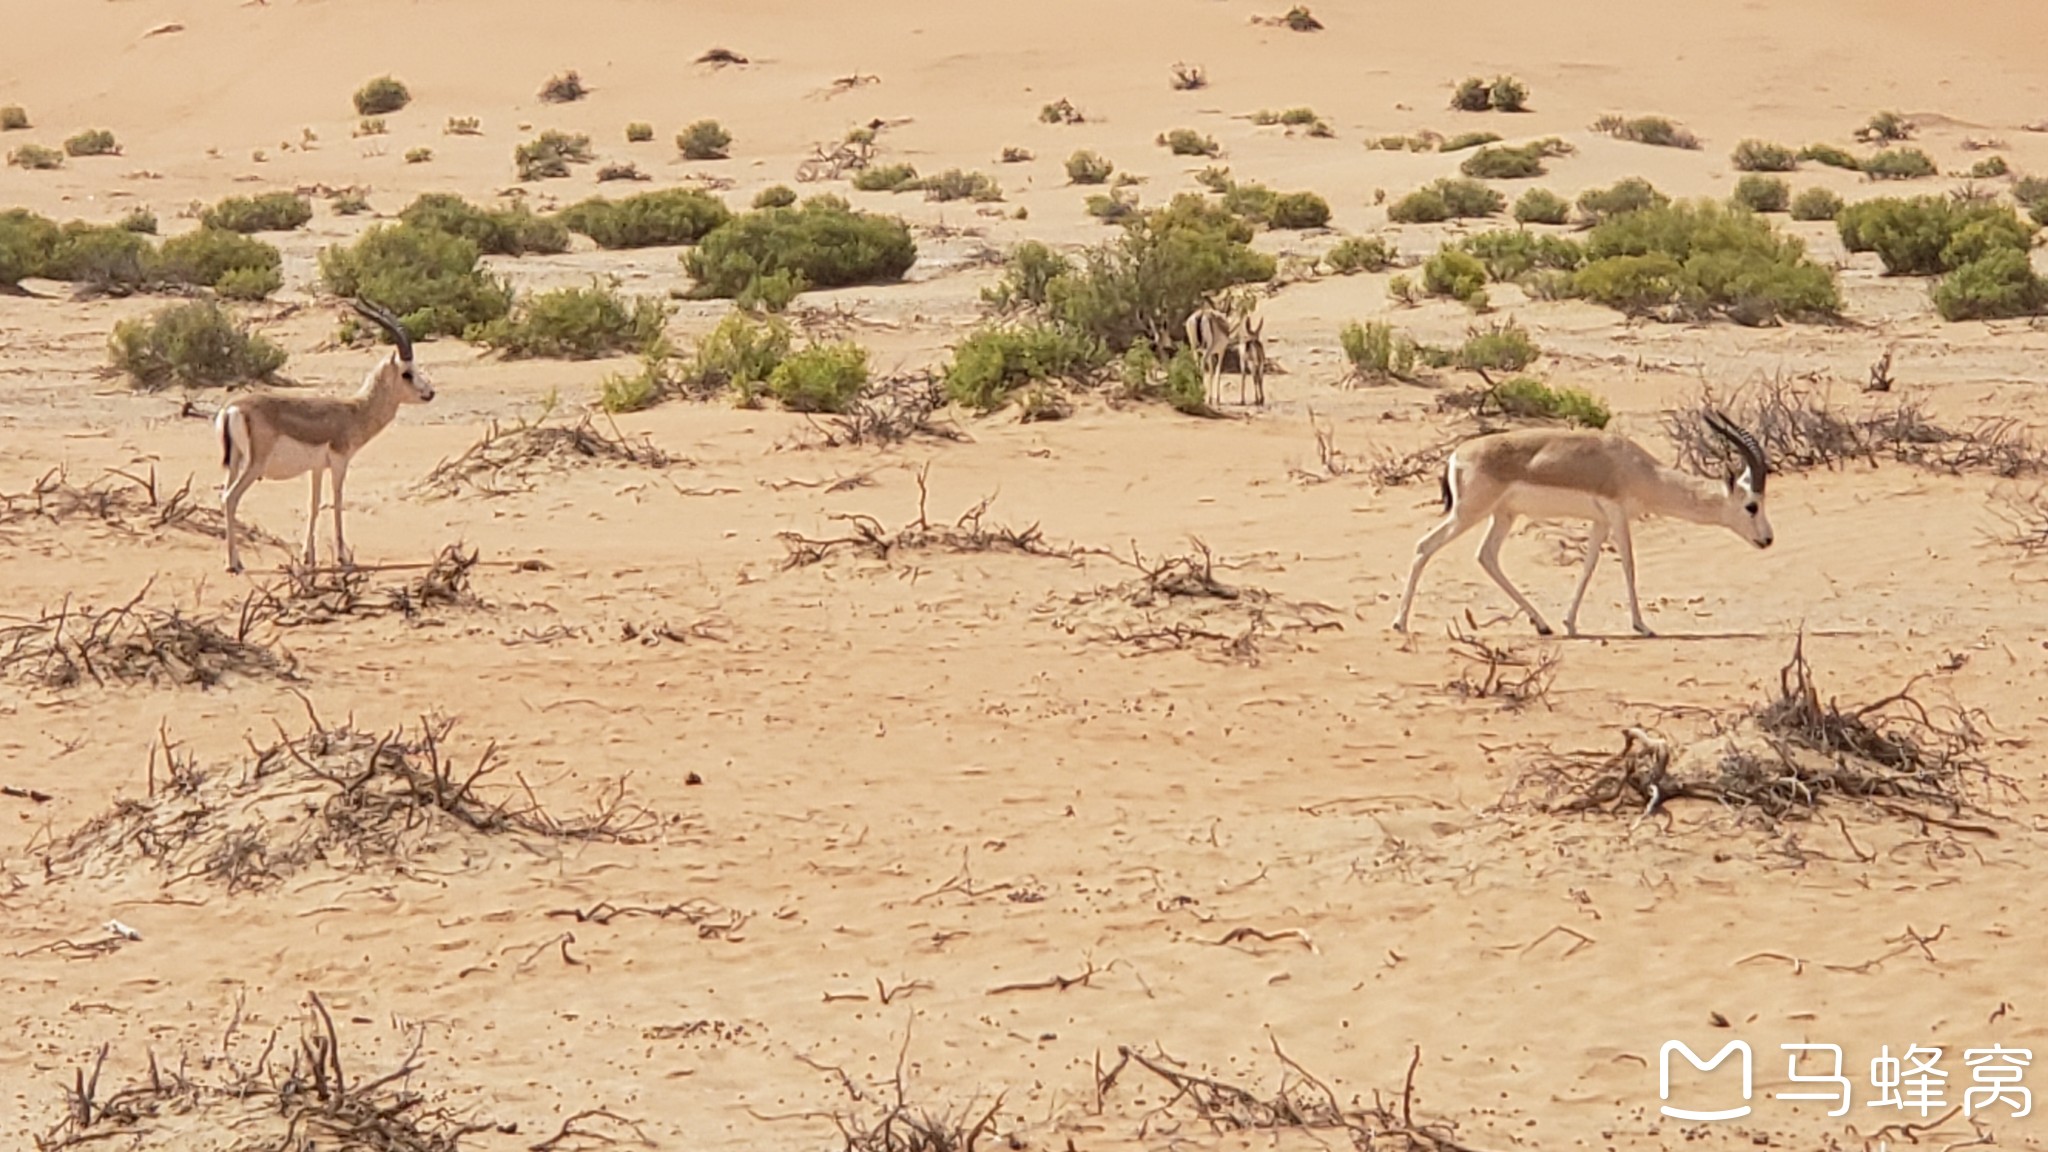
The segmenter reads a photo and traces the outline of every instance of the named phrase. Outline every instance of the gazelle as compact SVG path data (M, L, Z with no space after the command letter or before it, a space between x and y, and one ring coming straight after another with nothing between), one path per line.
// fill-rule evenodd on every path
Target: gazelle
M316 564L316 536L323 472L331 477L336 563L346 565L351 562L343 534L343 487L351 458L391 422L401 404L432 401L434 390L415 369L411 340L398 320L381 307L362 301L351 301L356 311L391 334L397 347L370 370L357 394L347 398L260 393L235 399L222 407L214 421L227 473L222 489L226 528L228 572L241 573L235 516L242 496L259 479L285 480L311 472L311 498L303 559L308 568Z
M1223 362L1228 350L1236 338L1236 316L1205 303L1188 316L1186 323L1187 336L1202 374L1205 390L1205 401L1214 406L1218 401Z
M1262 339L1263 317L1255 322L1247 319L1244 328L1244 335L1238 349L1239 383L1239 402L1241 406L1245 404L1245 375L1250 374L1257 405L1263 409L1266 403L1263 382L1267 363L1266 350Z
M1404 632L1420 575L1431 556L1490 516L1490 526L1478 553L1478 563L1534 623L1539 634L1550 635L1553 630L1530 602L1512 585L1499 567L1498 554L1518 517L1586 519L1592 522L1583 571L1564 621L1567 632L1575 636L1578 611L1605 541L1612 536L1623 569L1632 625L1637 634L1651 636L1639 609L1630 521L1652 515L1726 527L1761 549L1773 544L1773 533L1763 506L1768 464L1757 440L1716 411L1706 412L1705 424L1735 447L1743 463L1741 471L1719 483L1663 466L1640 445L1616 433L1546 428L1518 430L1479 437L1457 447L1447 459L1440 483L1446 517L1419 541L1393 628Z

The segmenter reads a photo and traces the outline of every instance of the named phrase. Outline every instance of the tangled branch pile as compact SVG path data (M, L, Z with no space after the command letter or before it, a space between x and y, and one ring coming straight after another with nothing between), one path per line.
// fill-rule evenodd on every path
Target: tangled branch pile
M460 543L445 546L422 572L402 582L371 587L369 569L290 569L283 587L264 586L252 593L243 618L286 628L322 624L346 618L357 618L396 614L415 622L436 608L465 609L483 607L483 601L469 589L470 576L479 559L475 549L464 551Z
M870 515L855 513L833 515L830 520L848 526L847 535L815 539L789 530L777 534L787 553L781 568L787 570L816 564L842 549L884 561L899 551L1008 552L1045 556L1065 556L1073 553L1048 546L1036 524L1021 530L1003 526L987 526L982 521L993 498L984 498L959 516L952 524L932 524L927 513L927 466L917 472L919 495L917 520L891 531Z
M644 437L631 441L613 428L610 432L597 428L587 412L574 426L550 422L548 416L501 429L494 420L485 435L456 458L444 460L416 485L416 490L435 498L452 497L467 488L487 496L500 496L533 490L532 475L544 466L559 468L590 463L611 463L658 469L667 467L672 461L668 454Z
M547 838L636 843L649 838L661 823L655 814L625 800L623 781L602 797L593 811L564 821L549 813L525 786L493 787L501 761L496 743L488 743L470 765L458 766L443 748L454 722L444 718L425 718L415 730L373 734L323 724L309 709L309 729L301 736L280 738L237 770L204 770L166 736L152 749L147 796L117 801L114 807L49 847L44 857L45 873L53 877L113 874L145 860L175 880L198 878L233 891L264 888L316 864L359 870L387 860L402 863L436 846L441 832L533 835Z
M1522 649L1498 647L1472 634L1453 630L1451 634L1451 653L1466 662L1458 677L1447 685L1448 690L1469 699L1484 699L1497 701L1508 709L1519 709L1534 701L1547 702L1547 694L1558 670L1560 657L1555 647L1546 648L1532 655Z
M0 527L40 520L58 523L74 519L96 520L125 533L142 534L174 529L225 540L225 521L219 508L192 500L190 476L178 489L165 494L153 467L144 478L115 470L81 487L72 483L61 468L50 471L24 492L0 493ZM266 543L277 543L276 538L244 526L242 532Z
M1225 584L1216 578L1214 556L1202 541L1194 540L1192 553L1149 560L1134 548L1129 559L1101 552L1138 573L1134 578L1075 595L1050 609L1053 625L1091 641L1129 646L1142 654L1198 648L1234 662L1256 664L1267 645L1280 640L1299 650L1301 635L1342 628L1335 609L1323 604L1290 601L1257 587Z
M254 622L247 613L232 627L212 617L197 618L141 604L150 589L146 587L127 603L107 609L74 608L68 599L55 613L43 609L35 619L0 624L0 676L46 689L59 690L77 686L87 679L104 688L108 683L216 686L231 674L295 680L295 662L277 647L252 641L250 634Z
M916 376L890 378L876 383L849 404L845 412L830 417L821 425L812 421L822 434L821 447L860 445L891 446L919 437L955 442L967 442L971 437L950 419L940 422L933 417L949 405L941 380L929 373Z

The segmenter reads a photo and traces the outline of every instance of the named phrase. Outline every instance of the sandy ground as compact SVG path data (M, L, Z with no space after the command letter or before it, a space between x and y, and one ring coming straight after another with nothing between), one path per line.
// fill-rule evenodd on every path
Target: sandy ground
M1998 482L1887 465L1775 477L1769 553L1717 531L1651 522L1637 536L1649 641L1628 637L1619 574L1603 565L1576 640L1538 644L1458 544L1430 569L1410 644L1386 629L1413 541L1434 519L1434 483L1377 490L1359 474L1317 481L1311 410L1355 462L1455 434L1428 388L1344 386L1336 328L1391 311L1382 274L1292 284L1265 302L1272 405L1245 420L1205 421L1090 402L1054 425L962 418L967 442L822 449L800 416L675 403L618 421L678 458L666 471L611 467L537 473L528 492L424 499L414 482L499 422L589 403L612 363L500 363L451 340L421 347L438 398L405 412L350 472L349 535L363 563L417 563L458 539L478 549L480 609L287 630L300 682L237 677L217 688L0 688L0 784L54 798L0 796L0 1143L20 1148L61 1120L74 1072L108 1044L104 1084L133 1083L155 1058L204 1079L280 1030L289 1051L318 992L358 1080L390 1071L422 1036L414 1089L494 1125L464 1147L529 1148L586 1108L631 1119L653 1148L837 1148L834 1116L865 1116L896 1091L935 1111L996 1108L995 1132L1038 1149L1302 1146L1342 1134L1217 1132L1134 1069L1099 1096L1096 1075L1126 1045L1271 1094L1288 1055L1346 1100L1399 1099L1412 1057L1415 1119L1452 1120L1470 1148L1898 1147L1917 1112L1868 1107L1871 1057L1939 1045L1959 1104L1966 1048L2038 1046L2047 861L2037 837L2047 620L2038 564L1990 543ZM1313 36L1256 25L1247 2L711 5L14 0L0 47L0 102L28 105L40 143L107 126L125 150L42 174L0 169L0 205L97 220L146 204L177 232L185 205L257 189L363 186L384 215L429 189L485 198L513 185L509 152L532 128L581 130L667 184L717 176L738 206L851 124L888 117L887 158L992 171L1028 219L859 193L918 225L923 259L904 284L805 296L892 372L940 364L995 274L977 255L1027 237L1074 245L1102 237L1059 165L1086 146L1143 175L1149 203L1193 181L1151 138L1181 124L1216 134L1236 175L1328 196L1338 232L1381 232L1424 254L1458 229L1388 226L1373 199L1455 171L1456 157L1367 151L1365 138L1424 129L1562 135L1580 147L1540 183L1566 194L1640 174L1676 195L1726 194L1736 140L1839 141L1880 107L1921 115L1921 145L1953 169L1967 137L2000 136L2015 170L2045 171L2048 7L2005 0L1967 10L1859 0L1663 7L1583 0L1513 15L1329 3ZM645 844L584 843L438 829L402 864L312 867L259 894L134 866L46 876L50 843L146 787L160 733L206 769L233 775L307 709L374 733L450 716L449 754L473 763L487 746L555 812L582 811L619 783L661 823ZM1925 701L1983 710L1991 766L2023 788L1971 832L1846 805L1768 831L1696 802L1647 821L1550 816L1504 799L1547 750L1615 750L1629 724L1689 739L1770 695L1801 627L1824 696L1876 701L1918 674ZM2040 427L2048 332L2023 322L1950 325L1820 225L1787 225L1840 267L1851 326L1763 330L1625 323L1605 309L1494 296L1547 347L1546 373L1600 391L1660 454L1659 412L1771 372L1832 374L1844 402L1886 347L1903 392L1955 423L1999 415ZM0 301L0 490L17 493L60 465L80 484L116 467L213 492L219 452L206 426L101 374L108 329L152 300L74 301L46 285ZM1142 655L1100 633L1138 618L1078 601L1133 574L1112 558L913 552L784 570L781 532L831 536L845 513L912 521L924 468L934 522L994 496L986 523L1038 527L1052 543L1167 557L1206 543L1225 582L1267 591L1338 627L1277 637L1250 663L1211 644ZM0 528L8 614L125 602L230 615L285 559L274 545L236 579L206 536L24 519ZM322 207L309 228L282 237L288 287L249 315L291 350L297 380L351 387L367 360L331 343L337 309L313 295L316 252L365 228ZM1677 1038L1706 1054L1735 1037L1757 1051L1753 1116L1698 1125L1658 1115L1658 1047ZM1517 711L1445 689L1469 668L1444 635L1469 609L1490 640L1559 659L1547 699ZM614 272L635 292L684 284L673 250L603 254L500 261L522 289ZM1538 527L1509 544L1507 568L1555 619L1577 572L1568 529ZM1850 1115L1787 1099L1785 1043L1839 1043L1857 1091ZM1448 80L1506 70L1530 83L1536 112L1515 118L1443 112ZM1601 112L1670 114L1707 138L1698 153L1625 145L1586 130ZM383 138L352 139L351 90L388 70L416 94ZM162 1115L112 1146L228 1148L202 1117ZM287 540L303 530L303 484L259 485L244 515ZM706 114L733 129L733 160L684 165L668 139ZM1243 116L1306 103L1330 118L1337 139L1288 138ZM2048 1148L2048 1124L1998 1106L1977 1117L2000 1147ZM1441 302L1396 317L1424 339L1454 339L1471 318ZM533 98L547 74L576 67L593 94L566 107ZM142 939L79 958L49 944L100 940L116 918ZM543 205L592 193L583 171L527 189ZM704 332L725 306L684 303L676 335ZM1877 190L1824 168L1794 177L1856 197ZM686 914L574 920L601 901ZM1205 65L1208 89L1169 91L1175 60ZM1067 96L1087 124L1041 125L1037 107ZM1920 1140L1950 1147L1978 1135L1959 1114ZM714 44L752 57L742 69L688 63ZM1332 237L1283 235L1260 246L1312 255ZM443 136L450 116L479 116L483 136ZM623 143L629 120L655 122L654 144Z

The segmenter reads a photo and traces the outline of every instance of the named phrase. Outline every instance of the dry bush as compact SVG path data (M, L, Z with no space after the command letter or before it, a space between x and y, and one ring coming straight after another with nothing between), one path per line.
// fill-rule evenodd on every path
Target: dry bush
M889 378L873 383L848 405L845 411L820 421L812 417L811 425L818 435L817 446L827 448L857 445L891 446L919 438L965 443L971 438L953 420L936 418L950 404L942 381L930 372Z
M493 420L486 434L457 457L443 460L414 489L435 499L453 496L467 489L492 497L533 490L532 475L544 467L561 468L592 463L611 463L658 469L668 467L672 458L644 436L637 441L629 440L613 425L609 432L597 427L587 412L574 426L551 422L552 408L533 421L522 419L511 428L502 428Z
M993 498L984 498L960 515L951 525L931 523L927 510L929 465L916 472L919 494L917 519L892 532L873 517L861 513L833 514L830 520L848 526L847 535L815 539L790 530L776 534L788 552L781 567L786 570L817 564L843 550L885 561L899 551L944 551L970 553L1001 551L1044 556L1071 556L1071 550L1059 550L1046 543L1036 523L1025 529L984 525L983 519Z
M1170 87L1175 90L1197 90L1206 86L1208 82L1202 66L1177 62L1171 67Z
M384 566L378 569L349 567L320 569L291 568L282 586L262 586L252 593L243 610L243 620L281 628L321 625L339 620L396 615L417 623L436 609L474 609L486 606L469 588L470 575L478 563L478 553L454 544L444 547L430 563L416 566ZM372 572L418 566L418 574L399 582L371 586Z
M96 521L123 533L139 535L174 529L225 540L225 521L218 507L193 501L190 476L176 491L163 492L153 466L145 478L114 470L81 487L72 483L62 468L51 470L24 492L0 492L0 528L42 521L54 524L80 519ZM258 533L263 542L279 543L276 537Z
M582 82L577 71L572 70L552 77L538 90L537 96L542 102L563 103L580 100L588 94L589 90Z
M1994 514L2004 526L2004 531L1992 538L1999 544L2017 549L2030 558L2048 553L2048 491L2036 489L2029 492L2006 491L1998 495L1994 503Z
M1298 651L1304 635L1342 628L1337 609L1318 603L1292 601L1255 586L1225 584L1215 576L1216 561L1207 545L1195 538L1188 554L1147 558L1134 547L1129 558L1098 549L1088 553L1106 557L1137 573L1134 577L1072 596L1049 610L1051 624L1088 641L1128 647L1137 655L1187 650L1232 662L1256 665L1268 645L1281 642Z
M1465 698L1496 701L1509 710L1517 710L1533 702L1541 702L1548 708L1547 694L1557 674L1561 656L1553 645L1533 654L1519 648L1495 646L1474 635L1453 629L1450 634L1452 654L1467 662L1458 677L1446 686L1448 691Z
M252 640L254 621L247 612L234 624L215 617L188 617L179 612L141 604L151 589L147 584L130 602L104 609L73 607L68 597L57 611L41 610L36 618L0 617L0 677L51 691L79 686L89 679L96 685L121 684L219 685L230 675L295 680L295 660L275 646Z

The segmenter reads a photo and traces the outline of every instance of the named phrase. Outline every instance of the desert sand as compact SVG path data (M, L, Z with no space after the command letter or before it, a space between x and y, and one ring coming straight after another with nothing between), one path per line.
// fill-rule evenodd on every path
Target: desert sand
M1342 1146L1344 1130L1222 1131L1136 1066L1097 1092L1121 1046L1272 1097L1297 1063L1347 1105L1381 1099L1472 1149L1859 1148L2048 1145L2048 1113L1961 1115L1966 1048L2041 1048L2047 867L2037 746L2048 733L2041 562L1995 542L2006 481L1881 462L1773 476L1769 552L1722 531L1653 520L1636 533L1649 640L1630 636L1618 567L1601 565L1576 639L1538 640L1458 544L1431 565L1408 640L1387 629L1414 541L1437 517L1435 481L1376 487L1362 464L1470 430L1423 386L1347 384L1338 326L1388 316L1426 340L1455 341L1473 319L1458 303L1394 304L1383 272L1291 282L1263 300L1270 405L1215 421L1085 397L1058 423L954 414L966 440L827 448L804 416L678 401L616 419L672 464L539 469L517 490L430 498L416 483L499 421L575 418L622 362L503 361L449 338L419 346L438 397L404 412L350 470L348 531L360 564L421 564L452 543L476 549L475 605L274 630L298 679L232 675L221 685L0 685L0 923L0 1146L26 1149L63 1122L74 1077L106 1050L99 1097L170 1068L216 1083L298 1050L317 993L358 1084L415 1063L400 1087L479 1125L461 1147L836 1148L888 1103L991 1119L978 1145L1074 1149ZM1368 138L1427 130L1563 136L1579 149L1538 182L1567 196L1635 174L1676 196L1726 196L1738 139L1840 142L1877 110L1905 112L1946 172L1989 136L2017 172L2048 172L2047 6L2004 0L1964 7L1869 0L1678 6L1579 0L1519 11L1325 2L1313 35L1254 22L1285 7L1235 0L1032 5L325 0L14 0L0 42L0 102L27 105L41 143L105 126L124 149L42 173L0 168L0 205L95 222L147 205L176 233L188 204L270 189L364 188L376 212L281 233L286 288L243 314L291 351L290 376L327 392L355 387L372 354L333 342L342 307L318 291L316 256L431 190L487 201L515 185L510 149L543 127L582 132L668 186L713 178L736 209L850 126L886 118L885 160L990 171L1006 189L1001 212L813 184L914 223L921 259L902 284L805 294L792 316L864 343L882 374L935 369L972 325L1009 244L1101 242L1060 162L1084 146L1141 175L1148 205L1197 185L1153 137L1180 125L1215 134L1235 175L1329 198L1331 233L1262 233L1260 249L1312 257L1341 234L1381 234L1415 257L1480 224L1394 227L1376 202L1455 171L1457 156L1367 150ZM111 856L80 870L46 867L53 844L164 780L163 740L198 769L234 779L309 711L372 736L451 719L442 747L461 770L496 748L491 795L583 813L618 789L648 818L628 844L476 832L443 818L392 861L317 861L253 892ZM1890 279L1821 224L1782 224L1838 269L1849 323L1765 328L1628 321L1603 307L1495 296L1544 346L1543 375L1605 395L1622 429L1670 458L1660 414L1775 374L1814 374L1852 407L1869 364L1890 349L1897 390L1948 422L2048 425L2048 333L2032 322L1942 323L1921 280ZM1613 754L1632 725L1687 743L1772 696L1801 629L1822 697L1863 704L1897 692L1979 715L1987 767L2017 785L1948 827L1843 799L1777 824L1690 800L1650 817L1543 812L1527 775L1551 753ZM178 393L138 394L104 371L107 333L160 298L72 300L63 284L0 299L0 492L23 493L54 468L82 486L117 468L213 500L220 446ZM238 578L205 533L22 516L0 528L8 616L128 602L232 619L256 587L278 587L289 547L259 543ZM1267 592L1325 626L1274 633L1249 660L1208 638L1149 652L1107 633L1145 625L1141 610L1089 597L1136 574L1115 557L1184 555L1208 548L1219 582ZM937 524L989 499L984 524L1037 529L1063 556L919 549L785 568L784 533L830 538L856 513L892 529L917 518L921 472ZM1677 1038L1704 1055L1739 1037L1757 1053L1752 1116L1707 1124L1659 1116L1659 1046ZM633 293L688 286L674 248L602 253L581 240L568 254L492 260L523 292L615 273ZM1547 693L1519 709L1447 687L1475 670L1446 632L1557 661ZM1518 532L1506 568L1554 620L1569 597L1583 525ZM1942 1046L1948 1103L1929 1114L1870 1106L1870 1059ZM220 1102L114 1124L103 1147L233 1148L238 1133ZM1785 1100L1789 1042L1842 1045L1854 1106ZM1698 152L1645 147L1588 130L1603 113L1670 115L1706 139ZM1446 110L1456 78L1518 75L1535 110L1512 119ZM388 72L415 94L382 138L353 139L349 93ZM305 486L259 484L243 519L285 541L303 532ZM685 164L669 140L704 115L732 129L730 160ZM1303 104L1326 116L1332 140L1253 126L1247 113ZM522 188L542 209L598 190L583 169ZM1793 178L1856 198L1902 191L1811 164ZM682 301L671 330L680 344L712 327L730 303ZM574 104L541 104L538 84L574 67L592 91ZM1318 461L1312 417L1358 468L1334 477ZM1036 111L1064 96L1089 120L1049 126ZM1204 66L1207 88L1171 90L1176 60ZM1257 607L1237 602L1207 623L1234 635ZM714 45L747 55L745 67L691 63ZM453 116L479 117L481 136L443 135Z

